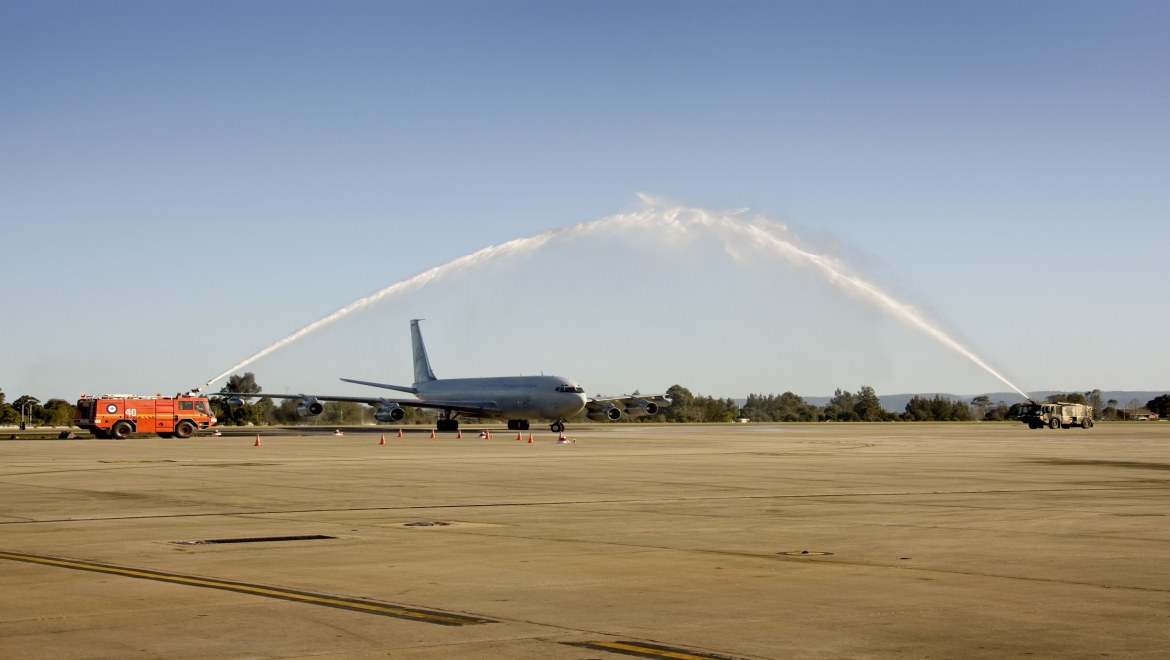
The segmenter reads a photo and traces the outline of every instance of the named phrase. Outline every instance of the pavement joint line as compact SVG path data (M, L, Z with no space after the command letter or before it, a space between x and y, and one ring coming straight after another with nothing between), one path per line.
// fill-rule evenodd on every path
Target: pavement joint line
M842 493L785 494L721 496L662 499L563 500L532 502L467 503L376 507L328 508L259 511L206 512L173 514L40 519L13 521L0 521L0 525L13 524L81 522L95 522L115 520L140 520L197 517L232 516L252 516L363 511L392 511L508 507L567 506L601 504L653 504L748 500L786 500L863 497L900 497L958 495L1011 495L1025 493L1101 492L1165 489L1162 485L1073 488L959 490L903 491Z
M566 645L595 650L608 651L646 658L665 658L673 660L737 660L731 656L690 650L643 642L629 641L587 641L585 642L562 642Z
M462 626L496 622L490 619L389 604L368 600L339 597L254 584L205 578L141 569L136 569L84 561L28 554L0 551L0 558L15 561L143 579L221 590L349 610L447 626Z

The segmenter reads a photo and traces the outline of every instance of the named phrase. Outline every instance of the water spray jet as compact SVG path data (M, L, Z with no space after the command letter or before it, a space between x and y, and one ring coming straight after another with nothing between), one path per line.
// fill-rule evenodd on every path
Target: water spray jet
M970 350L925 318L911 306L895 299L872 283L849 273L832 258L803 249L787 237L787 227L761 218L744 220L745 209L719 212L683 207L662 208L662 204L642 195L646 208L640 211L618 214L572 225L487 247L395 283L356 301L300 329L257 352L204 383L198 390L202 390L238 370L315 331L373 303L421 288L448 275L503 258L528 254L548 244L588 236L649 229L665 235L685 237L702 228L714 232L722 241L724 251L735 260L740 259L737 248L742 245L754 246L796 264L811 266L835 287L865 300L968 360L1027 399L1028 395Z

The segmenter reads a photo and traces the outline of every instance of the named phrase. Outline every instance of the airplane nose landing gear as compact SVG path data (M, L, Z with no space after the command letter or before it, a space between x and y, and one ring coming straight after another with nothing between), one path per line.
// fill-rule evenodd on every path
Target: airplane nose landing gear
M555 433L563 433L565 429L564 420L562 419L558 419L550 425L550 430Z

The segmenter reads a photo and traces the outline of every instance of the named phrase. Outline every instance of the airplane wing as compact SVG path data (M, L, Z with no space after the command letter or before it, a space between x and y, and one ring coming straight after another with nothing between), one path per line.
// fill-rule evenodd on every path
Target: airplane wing
M613 420L620 419L623 414L632 417L648 416L658 413L660 409L671 406L671 400L662 394L644 395L638 394L607 397L601 397L589 398L586 403L586 412L589 419L600 420L606 419Z
M379 397L367 397L343 395L277 394L271 394L263 393L221 393L214 395L222 398L230 405L235 403L232 399L260 398L299 399L310 411L315 403L321 401L332 401L361 403L381 408L408 407L437 409L463 413L473 417L477 415L488 416L499 410L499 405L492 401L436 400L403 399Z

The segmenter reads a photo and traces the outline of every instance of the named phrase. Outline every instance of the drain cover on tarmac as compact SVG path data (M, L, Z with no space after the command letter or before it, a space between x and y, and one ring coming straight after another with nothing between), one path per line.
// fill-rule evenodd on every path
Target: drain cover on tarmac
M778 554L788 556L803 557L826 556L834 554L830 552L826 552L803 550L798 551L791 551L776 553Z

